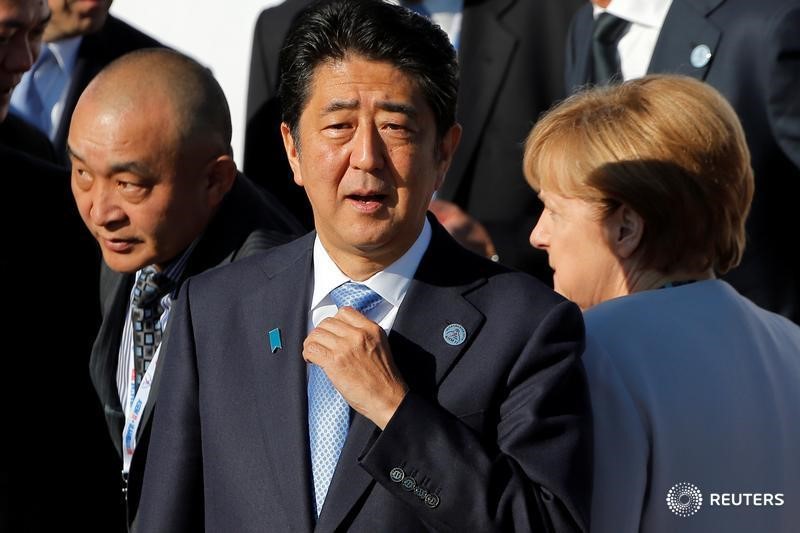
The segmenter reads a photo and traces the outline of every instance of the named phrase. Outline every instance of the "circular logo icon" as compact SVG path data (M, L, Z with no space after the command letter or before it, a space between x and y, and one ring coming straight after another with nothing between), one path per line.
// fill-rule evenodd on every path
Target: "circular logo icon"
M463 343L466 339L467 334L465 328L459 324L455 323L447 325L443 332L443 337L446 343L452 346L457 346Z
M709 62L712 56L712 52L708 46L704 44L702 44L695 47L692 51L690 55L690 61L693 67L698 68L702 68L706 66Z
M701 508L703 501L703 497L699 488L692 483L681 482L670 488L667 494L666 501L669 508L673 513L681 517L688 517L693 515Z

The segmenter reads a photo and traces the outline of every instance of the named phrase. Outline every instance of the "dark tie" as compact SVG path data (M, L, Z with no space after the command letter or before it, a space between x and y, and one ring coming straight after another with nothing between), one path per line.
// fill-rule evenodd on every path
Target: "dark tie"
M162 297L172 289L174 284L168 277L158 271L152 266L147 266L141 273L134 287L131 309L131 316L133 328L133 335L135 378L136 391L162 339L162 332L159 320L164 311L161 302Z
M316 512L319 518L331 480L349 429L349 405L335 388L321 367L311 364L308 371L308 412L310 448ZM378 305L382 300L381 296L362 284L348 282L330 291L330 296L338 308L349 306L364 314Z
M592 48L593 66L593 83L598 84L608 84L609 82L621 80L620 58L617 47L620 39L627 32L630 22L605 12L599 15L594 24Z

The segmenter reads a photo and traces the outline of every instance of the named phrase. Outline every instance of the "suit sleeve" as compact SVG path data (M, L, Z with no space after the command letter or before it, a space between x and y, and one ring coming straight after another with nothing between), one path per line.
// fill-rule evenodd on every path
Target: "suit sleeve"
M170 320L169 331L160 358L163 365L162 382L170 385L160 388L158 402L153 415L153 429L148 450L141 499L134 531L154 533L203 531L203 485L201 439L198 393L198 376L189 302L189 288L192 280L187 280L178 296L176 313Z
M589 410L585 376L579 359L583 344L583 324L580 312L572 303L563 302L552 309L540 324L519 355L507 377L504 397L500 400L495 442L487 442L456 417L433 401L410 391L384 430L360 458L360 465L388 491L408 504L420 519L437 531L586 531L590 477ZM401 482L398 468L405 476Z
M587 334L587 346L583 358L588 380L594 421L594 467L592 500L591 531L601 533L637 533L640 529L645 495L649 494L648 479L651 445L646 420L633 398L628 385L604 347Z
M778 143L785 154L793 163L795 167L800 168L800 95L800 43L800 1L793 0L785 10L774 18L774 27L765 33L770 40L769 61L770 69L766 85L769 91L768 107L771 125Z

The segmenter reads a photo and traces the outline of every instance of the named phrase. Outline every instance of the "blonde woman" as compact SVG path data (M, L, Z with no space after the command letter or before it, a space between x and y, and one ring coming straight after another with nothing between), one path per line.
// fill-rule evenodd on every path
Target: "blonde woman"
M563 101L538 122L527 141L524 165L527 178L546 206L530 237L533 245L548 252L556 290L578 303L585 312L587 344L584 360L590 385L595 433L592 532L797 531L800 514L800 328L784 318L760 308L714 277L739 263L745 243L744 225L754 190L750 158L741 126L732 108L715 89L691 78L663 75L633 80L618 86L591 89Z

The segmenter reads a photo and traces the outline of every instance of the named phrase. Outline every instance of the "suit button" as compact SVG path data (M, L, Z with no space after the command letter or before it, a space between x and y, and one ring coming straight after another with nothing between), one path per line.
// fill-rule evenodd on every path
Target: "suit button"
M428 491L424 488L420 486L417 486L414 490L414 495L423 500L427 497L428 493Z
M411 477L405 477L402 482L401 485L403 489L407 491L411 491L415 489L416 485L416 484L415 480Z
M436 508L439 504L440 503L440 499L437 494L432 493L428 493L424 500L426 505L430 508L432 509Z
M400 482L404 479L405 475L403 470L398 467L394 467L390 472L390 479L394 482Z

